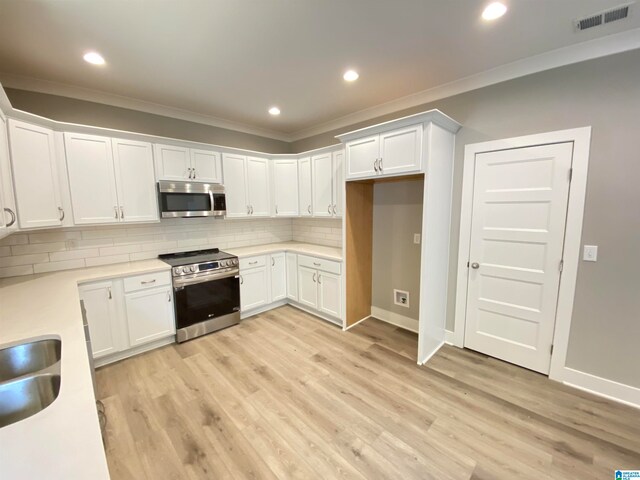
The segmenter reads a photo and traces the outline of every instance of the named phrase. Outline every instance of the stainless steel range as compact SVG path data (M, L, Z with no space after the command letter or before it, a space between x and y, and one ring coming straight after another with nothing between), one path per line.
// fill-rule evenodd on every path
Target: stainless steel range
M209 249L182 253L159 255L160 259L172 266L172 273L175 303L176 330L177 342L179 343L240 323L240 288L238 258L217 249Z

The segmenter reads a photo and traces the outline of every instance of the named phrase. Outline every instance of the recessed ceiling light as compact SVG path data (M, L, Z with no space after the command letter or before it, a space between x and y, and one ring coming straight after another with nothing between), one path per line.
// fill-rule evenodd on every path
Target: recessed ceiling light
M281 112L279 108L275 106L272 106L268 111L268 113L274 116L276 116L280 114Z
M105 60L99 53L95 52L87 52L83 57L86 62L96 65L101 65L105 64Z
M359 78L359 74L354 70L348 70L348 71L344 73L343 77L345 81L351 82L356 80Z
M484 10L482 14L482 18L486 20L494 20L504 15L507 11L507 7L503 3L499 2L493 2L487 6Z

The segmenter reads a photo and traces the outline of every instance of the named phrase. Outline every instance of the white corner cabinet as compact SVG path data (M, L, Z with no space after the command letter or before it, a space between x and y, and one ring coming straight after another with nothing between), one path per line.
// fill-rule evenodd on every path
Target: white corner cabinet
M264 255L240 258L241 298L241 311L243 318L278 306L286 302L342 326L342 267L340 262L312 256L283 251Z
M298 159L276 159L271 162L272 168L273 213L277 217L295 217L299 215L299 200L298 169Z
M155 156L156 178L159 181L163 180L174 181L193 181L207 183L222 183L222 175L221 154L217 151L203 149L189 148L164 144L154 144L154 150Z
M225 181L225 189L228 218L255 217L267 217L271 215L269 179L269 159L233 154L223 154L223 170Z
M162 271L88 283L79 286L80 298L84 303L94 359L98 365L103 365L174 341L175 327L172 286L170 272Z
M159 216L154 176L152 145L150 143L75 133L65 133L64 137L73 217L75 225L92 224L104 224L159 221Z
M343 150L331 151L312 156L310 160L311 164L311 188L312 208L313 216L320 217L341 217L343 209L343 193L344 189L343 172Z

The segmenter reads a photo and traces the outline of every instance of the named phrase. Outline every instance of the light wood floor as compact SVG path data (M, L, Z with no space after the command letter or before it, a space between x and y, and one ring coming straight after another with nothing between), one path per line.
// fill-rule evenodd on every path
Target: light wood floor
M416 336L376 320L368 320L346 333L326 322L287 306L244 321L241 325L179 345L173 345L97 370L99 395L107 409L106 449L112 479L270 479L277 478L322 479L345 478L369 479L610 479L617 468L640 468L640 412L572 389L532 372L465 350L445 346L425 367L415 365Z

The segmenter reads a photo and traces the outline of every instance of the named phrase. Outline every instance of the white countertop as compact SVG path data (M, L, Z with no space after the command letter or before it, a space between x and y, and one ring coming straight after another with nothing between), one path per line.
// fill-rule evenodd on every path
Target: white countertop
M0 478L13 480L50 479L79 480L90 479L95 480L110 479L99 426L79 301L78 283L95 280L120 277L145 272L169 270L170 266L158 260L140 261L45 274L9 278L0 281L0 347L42 337L59 337L62 341L61 370L61 384L59 396L50 406L33 416L0 429Z
M284 242L245 247L225 249L225 252L230 253L239 257L247 257L257 255L261 255L283 251L287 251L314 256L336 261L342 261L342 252L341 248L306 243L296 242Z

